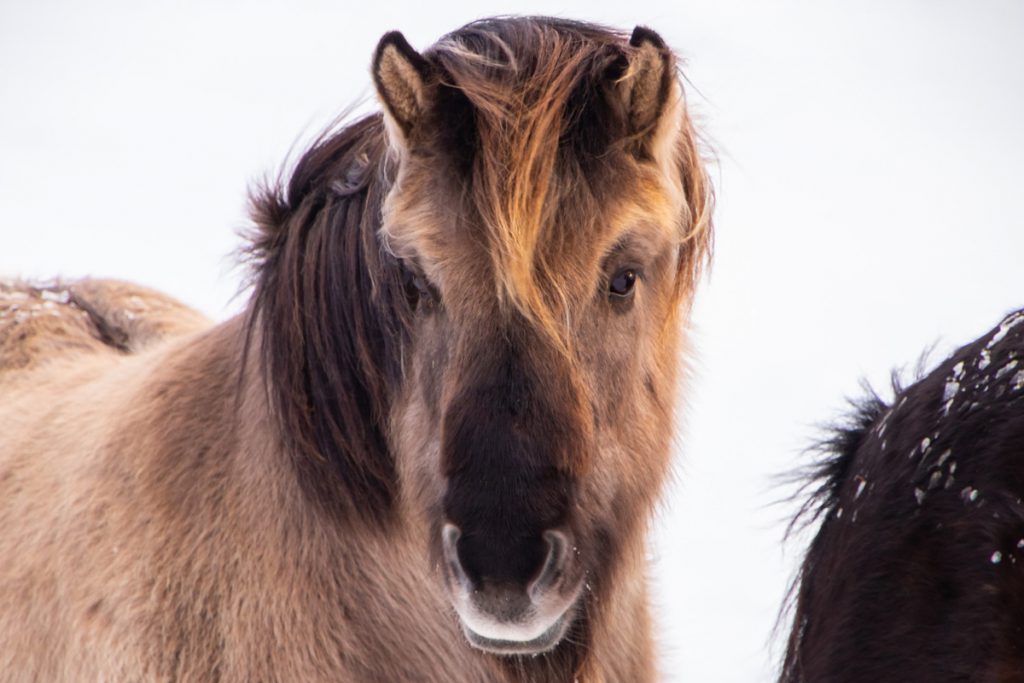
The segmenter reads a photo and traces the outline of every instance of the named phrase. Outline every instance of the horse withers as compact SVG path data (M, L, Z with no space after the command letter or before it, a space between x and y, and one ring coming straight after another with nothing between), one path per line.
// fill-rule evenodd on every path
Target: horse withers
M89 281L44 287L8 285L0 292L0 612L0 676L13 680L647 681L656 676L645 576L645 533L668 466L684 322L710 239L711 196L672 53L656 33L639 27L630 36L588 24L544 18L504 18L470 23L419 54L396 32L382 38L371 73L384 110L324 135L303 154L287 181L253 193L252 299L244 314L216 326L168 298L124 283Z
M907 389L896 386L891 405L873 395L861 403L851 422L834 433L812 481L816 491L804 508L805 519L822 520L801 567L793 608L793 622L780 683L931 682L1021 683L1024 679L1024 320L1024 311L1016 311L989 332L961 349Z

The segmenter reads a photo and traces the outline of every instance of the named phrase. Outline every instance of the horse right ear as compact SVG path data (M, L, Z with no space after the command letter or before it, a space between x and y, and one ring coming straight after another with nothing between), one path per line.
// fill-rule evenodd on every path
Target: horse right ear
M427 109L428 85L431 80L432 66L424 57L414 50L400 32L392 31L382 37L375 51L372 70L377 93L388 115L405 142Z
M618 94L624 107L629 132L642 146L651 147L655 146L653 139L657 134L660 121L668 109L674 81L674 59L672 53L658 34L652 30L642 26L636 26L628 43L627 68L618 81Z

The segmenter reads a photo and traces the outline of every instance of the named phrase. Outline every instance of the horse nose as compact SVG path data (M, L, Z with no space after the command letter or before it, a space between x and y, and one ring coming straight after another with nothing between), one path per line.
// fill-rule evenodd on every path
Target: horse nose
M457 545L461 535L460 529L453 524L447 522L442 529L442 537L443 553L446 564L459 585L466 591L472 590L473 584L466 573L459 557Z
M545 560L540 572L528 587L528 594L534 604L540 603L551 590L558 587L565 575L565 571L570 557L570 543L566 534L558 530L550 529L544 532L543 536L548 548Z
M551 649L561 640L574 619L575 605L581 592L581 579L572 584L568 577L573 574L572 563L571 536L562 531L551 529L536 535L539 559L532 561L530 576L514 582L497 578L491 573L481 573L475 554L480 548L464 544L469 534L462 535L460 528L448 522L442 529L443 555L449 568L450 598L470 644L485 651L500 654L537 654Z
M564 575L570 556L571 543L566 533L555 529L546 530L537 538L517 541L499 537L486 541L463 538L460 528L447 522L442 531L444 558L456 580L466 591L478 591L487 586L523 591L535 604L557 586Z

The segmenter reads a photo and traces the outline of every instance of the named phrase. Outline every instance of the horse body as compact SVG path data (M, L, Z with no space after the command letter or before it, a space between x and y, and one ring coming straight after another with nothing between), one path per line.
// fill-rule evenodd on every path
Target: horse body
M1004 683L1024 681L1024 402L1024 311L1017 311L981 338L963 347L925 377L905 389L897 388L892 406L874 397L862 404L851 426L838 431L818 472L819 489L805 510L823 519L803 564L782 680L786 683L862 681L962 681Z
M655 33L638 28L631 37L573 21L528 18L481 21L458 30L420 56L396 32L381 39L372 70L385 113L366 117L319 139L300 159L287 182L254 196L253 297L245 313L218 326L162 295L121 283L86 281L49 289L17 284L0 288L0 548L0 671L12 680L551 681L649 681L656 675L645 576L645 530L667 468L683 319L709 240L710 195L670 53Z
M455 624L435 617L445 612L443 598L430 579L430 565L407 560L425 555L423 536L404 530L382 539L310 520L300 494L286 486L261 391L238 392L243 322L239 318L212 328L182 307L182 317L198 323L192 332L153 341L129 355L104 343L90 320L28 366L0 374L4 394L19 397L0 406L0 431L0 510L4 609L0 615L1 668L9 680L501 680L502 673L463 645ZM56 303L43 318L12 322L9 335L38 325L79 323L84 311L74 303ZM17 313L47 301L25 287ZM102 283L91 283L102 300Z

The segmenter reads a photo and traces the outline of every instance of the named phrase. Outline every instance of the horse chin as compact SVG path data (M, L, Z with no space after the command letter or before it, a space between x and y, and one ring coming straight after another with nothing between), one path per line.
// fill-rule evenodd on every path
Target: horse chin
M531 637L529 628L502 626L495 629L497 637L479 634L462 620L463 630L470 645L487 653L502 655L538 655L554 649L564 637L575 616L575 607L570 607L545 630L539 635ZM524 635L523 640L514 636Z

